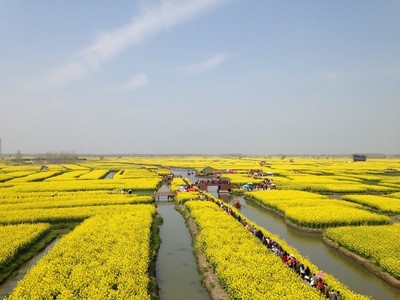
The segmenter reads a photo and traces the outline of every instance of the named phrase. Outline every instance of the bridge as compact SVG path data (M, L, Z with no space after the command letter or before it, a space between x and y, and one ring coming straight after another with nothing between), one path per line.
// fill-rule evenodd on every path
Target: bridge
M230 189L230 183L228 182L221 182L205 181L201 181L196 184L200 190L205 191L207 191L209 186L217 186L218 188L218 192L228 192Z
M158 191L154 193L153 192L153 197L157 199L158 202L161 196L162 197L167 197L168 202L169 201L173 199L172 198L176 196L176 192L170 191Z

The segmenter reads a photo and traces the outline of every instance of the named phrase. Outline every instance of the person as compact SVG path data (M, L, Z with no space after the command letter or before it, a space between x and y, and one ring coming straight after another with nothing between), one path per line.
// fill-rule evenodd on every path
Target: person
M309 275L305 275L303 281L306 283L310 283L310 279Z
M305 275L305 269L303 264L300 265L300 270L299 268L301 278L303 279Z
M323 293L324 284L322 278L319 278L317 284L316 288L322 293Z
M287 264L288 260L288 255L286 251L285 251L283 255L283 258L282 259L284 264Z
M327 299L329 299L330 293L330 287L325 283L324 282L323 293Z
M293 269L295 269L297 262L296 256L295 258L293 255L289 255L291 256L291 266L289 266Z
M337 300L337 294L335 290L334 289L331 289L330 293L329 291L329 299L332 300Z
M304 272L305 276L307 276L309 279L310 277L310 270L308 266L307 266L305 270L305 274Z
M286 261L287 266L290 267L292 266L292 261L291 263L292 257L289 255L288 254Z
M298 275L300 275L301 265L302 264L298 261L295 266L295 270Z
M336 296L336 300L342 300L342 295L341 297L340 291L337 291Z
M310 281L310 285L313 287L316 287L317 285L317 279L314 273Z

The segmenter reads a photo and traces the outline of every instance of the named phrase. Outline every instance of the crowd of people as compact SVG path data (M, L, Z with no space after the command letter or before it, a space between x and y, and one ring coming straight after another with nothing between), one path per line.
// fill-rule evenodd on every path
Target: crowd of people
M133 190L131 189L127 189L121 188L120 191L121 194L132 194L133 192Z
M166 174L168 175L164 175L163 178L163 182L167 184L170 184L175 176L172 174Z
M272 179L268 178L267 178L262 181L263 182L257 183L247 183L241 186L240 188L248 191L261 190L267 190L276 189L276 185L274 184Z
M201 199L215 202L217 204L225 211L243 225L243 227L257 238L271 251L276 255L280 257L283 263L299 275L305 284L307 284L315 288L328 299L333 300L342 300L343 298L340 292L333 289L323 280L324 275L321 273L316 274L311 272L309 267L300 262L295 256L285 251L279 243L264 235L262 231L248 224L248 222L238 214L228 205L227 205L222 201L218 201L212 197L201 191L200 190Z
M199 180L198 179L195 183L196 186L207 185L215 185L226 184L230 184L230 181L228 179L224 179L216 178L215 179Z

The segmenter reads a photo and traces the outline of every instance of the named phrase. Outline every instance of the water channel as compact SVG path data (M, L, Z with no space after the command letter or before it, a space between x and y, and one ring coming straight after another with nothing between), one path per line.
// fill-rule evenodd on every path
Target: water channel
M115 174L118 172L115 171L109 171L104 177L104 179L113 179Z
M41 251L35 256L31 259L22 265L21 266L18 270L16 274L10 277L4 282L0 285L0 299L2 299L6 296L12 292L12 291L16 286L19 280L21 280L29 270L31 268L45 255L51 250L59 239L60 238L57 238L47 245L46 248Z
M156 263L156 276L159 289L159 295L161 300L181 300L191 299L206 300L210 299L207 290L200 284L200 276L197 268L197 264L193 252L192 241L189 231L181 214L174 209L174 202L168 202L166 198L160 197L160 201L157 202L157 210L163 219L163 223L160 227L160 234L161 242ZM160 191L168 190L167 186L162 186Z
M345 256L341 255L334 249L323 244L321 235L299 232L285 225L283 218L269 211L262 210L239 196L231 197L224 195L220 198L229 203L235 200L240 200L242 204L241 212L244 216L273 233L278 235L289 244L299 250L302 255L307 257L322 270L331 274L344 283L352 290L359 293L369 295L378 300L385 300L400 299L400 289L391 286L375 275ZM182 216L174 208L174 202L168 202L167 197L161 197L157 204L157 209L163 220L163 224L160 228L161 242L156 264L156 275L159 288L160 300L200 299L210 299L206 290L202 287L191 242L191 237ZM42 252L23 266L19 271L17 275L9 279L0 286L0 300L13 290L16 284L33 265L55 245L55 240ZM188 175L186 169L173 169L172 172L176 175L187 178L193 182L199 179L192 175ZM208 190L217 197L217 188ZM168 191L168 187L164 185L159 191Z
M372 296L374 299L381 300L400 299L400 289L394 287L388 284L380 278L348 257L341 254L336 250L326 245L322 242L322 235L300 232L287 226L281 217L269 211L261 210L257 207L246 201L241 197L232 197L238 199L244 204L241 209L241 213L249 219L273 233L277 234L289 244L299 250L302 255L307 257L322 270L331 274L340 281L344 283L352 290L359 293Z
M375 300L387 300L400 299L400 289L393 287L374 274L351 259L341 254L336 250L326 245L322 242L322 235L301 232L291 228L286 225L283 218L272 212L260 209L249 201L248 202L240 196L231 197L226 195L221 194L221 199L227 202L231 202L238 199L243 205L240 212L247 218L271 232L278 235L290 245L298 249L301 254L306 257L322 270L332 275L339 280L344 283L352 290L358 293L372 296ZM199 179L192 175L188 175L187 170L173 169L172 172L176 175L188 178L192 183ZM217 190L209 189L209 192L218 197Z

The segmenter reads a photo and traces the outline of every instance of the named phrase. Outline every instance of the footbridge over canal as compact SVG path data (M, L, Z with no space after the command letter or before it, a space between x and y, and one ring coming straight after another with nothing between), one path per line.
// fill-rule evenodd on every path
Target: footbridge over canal
M230 182L227 180L199 180L201 181L197 181L195 184L199 189L203 191L207 191L209 186L216 186L218 190L219 193L228 192L230 191L231 187Z
M170 191L158 191L153 194L153 196L158 202L160 199L160 197L167 197L167 201L172 201L175 196L176 196L176 192Z

